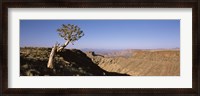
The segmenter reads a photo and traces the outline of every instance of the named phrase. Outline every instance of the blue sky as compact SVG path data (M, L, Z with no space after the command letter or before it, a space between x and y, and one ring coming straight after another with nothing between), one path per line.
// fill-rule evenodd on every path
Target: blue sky
M80 49L84 48L101 49L146 49L169 48L180 48L180 21L178 20L20 20L20 46L23 47L27 46L28 47L51 47L57 42L61 44L64 44L65 40L63 38L59 37L58 33L56 30L61 27L62 24L73 24L79 26L83 31L85 35L86 36L84 36L74 43L74 45L70 44L66 47L69 48L75 48Z

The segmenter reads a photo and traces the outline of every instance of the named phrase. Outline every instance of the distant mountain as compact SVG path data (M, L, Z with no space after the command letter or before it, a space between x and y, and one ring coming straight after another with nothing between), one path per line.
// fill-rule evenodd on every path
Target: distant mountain
M99 54L103 54L112 52L116 52L121 50L123 49L97 49L87 48L83 48L85 49L80 49L81 51L86 52L92 51Z
M132 55L132 53L137 49L126 49L128 50L120 49L80 49L84 52L95 52L97 54L104 55L106 57L117 57L121 56L124 57L128 57Z
M84 49L80 49L84 52L95 52L97 54L104 55L102 56L109 57L129 57L133 56L135 51L139 51L141 50L145 51L143 50L150 51L155 51L170 50L181 50L178 48L165 48L151 49L92 49L86 48Z

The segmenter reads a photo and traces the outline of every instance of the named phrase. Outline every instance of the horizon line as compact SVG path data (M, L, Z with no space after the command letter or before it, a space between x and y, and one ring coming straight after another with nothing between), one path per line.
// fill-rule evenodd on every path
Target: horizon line
M180 49L180 47L174 47L170 48L115 48L117 49L109 48L64 48L67 49L79 49L82 50L80 49L85 50L128 50L133 49L137 50L144 49L142 50L155 49ZM20 48L30 47L28 48L32 47L33 48L51 48L54 46L50 47L46 47L36 46L23 46L21 47L20 45Z

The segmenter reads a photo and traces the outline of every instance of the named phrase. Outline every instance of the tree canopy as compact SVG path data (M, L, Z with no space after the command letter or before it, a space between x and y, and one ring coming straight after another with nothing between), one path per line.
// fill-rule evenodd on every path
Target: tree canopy
M60 37L64 38L66 40L70 41L72 44L75 40L76 41L82 37L83 35L84 37L84 35L83 31L76 25L67 24L69 25L62 24L62 27L56 30L59 32Z

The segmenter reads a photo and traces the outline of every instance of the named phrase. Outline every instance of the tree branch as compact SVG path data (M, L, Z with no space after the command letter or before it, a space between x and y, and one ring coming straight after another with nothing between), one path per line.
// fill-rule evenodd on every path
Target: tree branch
M58 48L57 47L57 52L61 52L70 42L70 40L66 41L64 45L63 45Z

